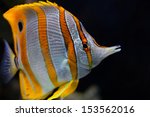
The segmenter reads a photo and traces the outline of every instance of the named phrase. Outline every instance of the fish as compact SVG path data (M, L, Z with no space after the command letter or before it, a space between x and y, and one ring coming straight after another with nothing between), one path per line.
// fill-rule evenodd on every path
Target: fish
M92 69L99 65L103 59L121 50L121 46L119 45L108 47L99 45L95 40L86 30L83 25L78 18L68 11L61 6L58 5L49 1L44 2L42 1L27 4L23 4L15 6L4 13L3 15L10 25L12 30L14 45L14 50L11 49L8 43L4 39L4 46L5 44L4 53L0 65L0 76L3 76L3 81L6 83L10 81L18 71L19 73L19 82L21 95L22 99L28 100L41 99L46 99L50 100L59 98L62 99L71 94L75 91L78 85L80 79L84 77L90 73Z

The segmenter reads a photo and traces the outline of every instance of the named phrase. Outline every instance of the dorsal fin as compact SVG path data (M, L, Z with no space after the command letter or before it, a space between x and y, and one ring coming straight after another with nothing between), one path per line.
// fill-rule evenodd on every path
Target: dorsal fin
M49 6L60 7L55 3L53 3L47 0L46 2L42 1L30 3L25 4L17 5L7 11L12 11L14 9L22 9L36 6ZM5 16L5 13L4 14Z
M2 81L2 82L6 83L11 80L16 73L18 69L17 68L15 62L15 56L13 52L6 41L4 41L4 52L2 56L2 60L0 62L0 77Z
M39 7L44 6L49 6L50 7L51 6L59 8L59 6L55 3L50 2L47 0L46 2L42 1L36 2L25 4L17 5L10 9L8 11L3 14L3 17L6 19L10 19L15 15L13 14L18 14L18 11L24 11L29 9L30 8L36 7L39 6Z

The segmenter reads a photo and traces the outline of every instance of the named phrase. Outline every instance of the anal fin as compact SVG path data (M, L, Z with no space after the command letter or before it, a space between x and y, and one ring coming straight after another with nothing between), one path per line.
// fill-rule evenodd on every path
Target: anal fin
M60 97L62 99L67 96L74 92L78 85L79 80L71 80L71 81L66 83L59 87L57 91L50 97L47 99L50 100L55 99Z

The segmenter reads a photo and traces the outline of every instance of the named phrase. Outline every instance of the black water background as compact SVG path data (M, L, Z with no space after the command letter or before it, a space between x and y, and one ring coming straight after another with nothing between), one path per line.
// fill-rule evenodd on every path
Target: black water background
M79 18L87 30L95 39L99 44L107 46L118 45L119 43L122 47L122 51L107 58L86 77L81 79L77 90L83 93L90 85L98 85L100 90L99 95L104 99L150 99L150 12L150 2L141 0L52 0L61 5L72 13ZM0 85L0 99L19 99L18 78L12 80L12 82L6 85ZM13 6L11 2L10 6L9 3L1 4L0 2L0 37L7 39L13 48L11 30L9 26L6 21L2 17L2 13L9 9L9 7ZM0 53L3 53L1 48Z

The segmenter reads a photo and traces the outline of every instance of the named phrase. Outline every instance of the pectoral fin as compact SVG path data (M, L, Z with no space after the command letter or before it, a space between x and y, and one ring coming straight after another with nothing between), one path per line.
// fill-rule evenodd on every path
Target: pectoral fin
M51 99L59 98L60 96L61 99L69 95L74 92L78 85L79 80L72 80L69 82L64 84L60 87L59 88L50 98L47 99L49 100L53 100Z

